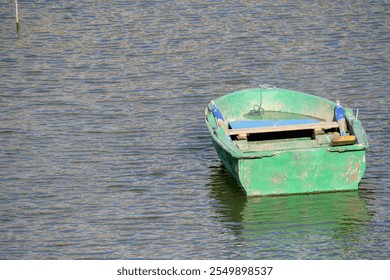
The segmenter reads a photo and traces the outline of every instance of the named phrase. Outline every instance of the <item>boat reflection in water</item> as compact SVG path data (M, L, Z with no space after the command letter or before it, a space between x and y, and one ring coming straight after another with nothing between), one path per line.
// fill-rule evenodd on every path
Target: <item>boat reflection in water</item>
M235 179L225 170L221 167L215 169L211 177L212 194L218 202L215 208L216 216L235 233L237 245L241 252L239 256L246 259L360 259L366 257L365 250L368 240L366 227L369 216L365 202L359 195L358 191L301 195L247 198L243 192L239 192Z

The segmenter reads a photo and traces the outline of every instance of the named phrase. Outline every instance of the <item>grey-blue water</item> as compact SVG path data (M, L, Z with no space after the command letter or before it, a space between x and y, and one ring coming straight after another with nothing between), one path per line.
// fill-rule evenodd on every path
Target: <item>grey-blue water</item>
M0 259L390 259L390 178L389 174L390 100L390 6L389 1L161 1L83 1L19 1L20 31L16 32L14 2L2 0L0 8ZM367 153L367 170L358 191L326 194L247 199L238 185L221 164L213 148L204 120L204 109L209 100L239 89L256 87L261 82L318 95L333 100L338 99L356 109L369 137L371 146Z

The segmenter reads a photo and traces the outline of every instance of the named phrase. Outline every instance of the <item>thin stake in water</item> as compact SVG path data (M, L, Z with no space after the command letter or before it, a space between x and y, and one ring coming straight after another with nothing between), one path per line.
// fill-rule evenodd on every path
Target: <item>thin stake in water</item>
M18 32L20 28L19 19L18 7L18 3L17 0L15 0L15 4L16 18L16 28L17 32Z

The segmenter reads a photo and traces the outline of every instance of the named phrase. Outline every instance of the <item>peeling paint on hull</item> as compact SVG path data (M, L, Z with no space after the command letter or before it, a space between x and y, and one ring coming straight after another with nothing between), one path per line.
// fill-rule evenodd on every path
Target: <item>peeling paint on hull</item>
M272 157L268 157L257 159L238 160L239 169L237 176L248 196L277 195L284 194L307 193L324 192L348 190L356 190L365 170L364 155L364 151L357 152L335 153L330 152L325 149L311 151L291 151L279 154ZM294 160L297 154L302 158L299 160Z
M365 150L340 153L331 152L326 149L318 149L314 151L291 151L279 153L271 157L266 157L251 159L241 159L235 158L215 144L217 152L223 164L241 185L248 196L289 195L287 194L309 193L343 191L350 191L357 190L366 168L365 157Z

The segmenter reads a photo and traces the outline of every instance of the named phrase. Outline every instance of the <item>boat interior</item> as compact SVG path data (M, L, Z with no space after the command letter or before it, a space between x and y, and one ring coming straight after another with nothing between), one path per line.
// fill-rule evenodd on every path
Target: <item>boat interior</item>
M218 125L224 130L226 134L242 152L251 152L272 150L301 149L330 146L350 145L356 143L356 138L347 121L347 132L346 136L340 136L340 129L334 114L335 103L324 99L296 92L273 89L261 91L259 100L259 90L250 89L246 91L238 92L228 95L210 103L209 111L213 113Z
M268 118L266 113L263 115L261 120L245 119L228 122L227 131L231 139L241 151L256 151L293 149L321 147L339 144L336 140L340 138L338 122L327 122L324 120L312 118L308 116L292 114L280 112L268 112ZM283 119L269 119L269 115L283 115ZM353 144L354 141L349 143ZM344 136L343 140L346 140Z

